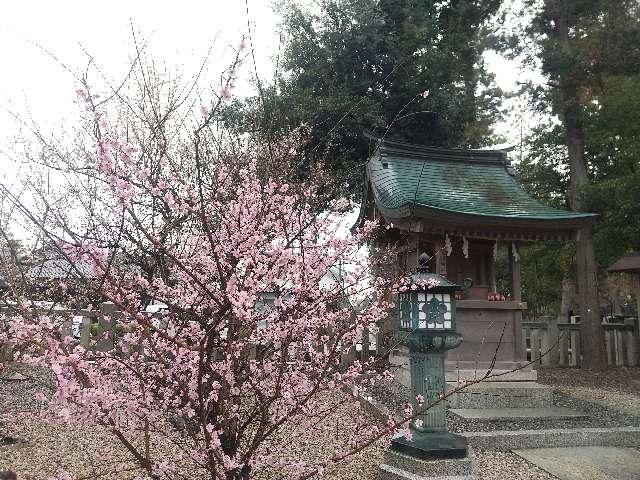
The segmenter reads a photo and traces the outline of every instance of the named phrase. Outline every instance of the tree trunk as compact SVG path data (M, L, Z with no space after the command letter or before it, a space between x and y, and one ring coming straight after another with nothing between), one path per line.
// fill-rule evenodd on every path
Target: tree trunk
M592 231L591 224L578 232L576 244L577 281L578 299L580 307L582 344L584 357L583 368L601 370L607 368L607 359L605 350L604 333L602 326L597 283L597 268L594 255Z
M601 320L597 282L597 267L594 254L592 225L589 224L580 229L576 236L577 297L580 309L582 338L584 357L583 367L593 369L604 369L607 365ZM569 201L571 209L580 212L583 208L583 189L589 183L584 155L584 133L582 121L582 110L579 94L579 75L569 67L559 72L560 94L560 111L566 132L570 172ZM569 35L569 0L564 0L559 6L557 20L557 33L560 47L567 55L571 50Z

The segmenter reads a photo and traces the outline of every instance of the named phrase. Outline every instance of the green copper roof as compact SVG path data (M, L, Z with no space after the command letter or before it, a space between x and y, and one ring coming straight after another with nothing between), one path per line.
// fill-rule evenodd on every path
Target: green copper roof
M379 144L376 151L367 164L367 174L377 209L387 218L423 217L435 212L490 217L498 219L561 221L587 219L594 214L561 210L543 204L529 195L514 178L504 152L483 150L453 150L419 146L386 141Z

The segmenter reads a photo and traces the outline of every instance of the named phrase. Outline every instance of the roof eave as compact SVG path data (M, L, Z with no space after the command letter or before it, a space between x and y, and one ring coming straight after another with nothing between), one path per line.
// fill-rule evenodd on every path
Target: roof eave
M376 206L383 216L390 219L434 219L441 220L445 218L458 222L467 224L477 222L484 225L507 226L531 225L557 226L581 228L594 220L597 214L585 213L578 215L572 215L565 217L545 218L529 216L491 215L479 213L467 213L418 204L414 205L409 203L397 208L386 208L376 201Z

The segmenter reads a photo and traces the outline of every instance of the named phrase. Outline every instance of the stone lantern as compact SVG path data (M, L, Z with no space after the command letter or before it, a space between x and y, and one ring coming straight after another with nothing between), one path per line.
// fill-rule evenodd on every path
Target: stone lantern
M462 341L462 337L456 330L456 317L455 292L462 290L462 286L452 283L441 275L429 272L428 264L431 258L423 252L418 261L419 265L416 273L410 276L412 288L399 294L398 303L398 325L397 332L398 340L409 348L412 398L414 412L420 411L439 399L445 392L444 354L446 350L456 348ZM418 416L419 422L413 422L411 426L413 437L411 442L402 436L392 439L392 449L421 459L442 458L459 458L467 455L466 441L463 437L447 432L446 419L446 402L443 400ZM420 406L415 398L419 395L424 398L424 403Z

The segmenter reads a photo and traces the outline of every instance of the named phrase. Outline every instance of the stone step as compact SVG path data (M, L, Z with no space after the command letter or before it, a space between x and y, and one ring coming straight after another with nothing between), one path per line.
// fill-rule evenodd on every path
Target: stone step
M628 447L640 447L640 427L613 427L609 428L586 428L564 429L526 430L477 432L465 432L461 434L467 438L469 446L486 450L503 451L508 451L516 449L522 449L546 447L570 447L593 446Z
M389 467L396 469L410 472L423 477L436 477L459 476L471 475L473 472L472 460L467 456L463 458L423 460L390 449L385 452L383 463Z
M480 366L476 367L472 365L456 367L452 365L446 365L445 378L446 382L457 382L472 381L480 378L487 373L487 369L491 368L491 376L488 380L494 382L531 381L537 381L537 371L532 369L529 365L527 368L516 369L512 365L506 366L497 365L493 367L487 366L486 367Z
M459 409L484 408L530 408L553 407L553 401L552 388L535 382L524 381L520 382L483 382L471 385L458 393L452 395L449 399L449 407ZM447 382L447 391L453 390L459 384L452 382Z
M457 475L435 476L424 476L384 464L380 464L378 471L378 479L381 480L476 480L475 475Z
M486 408L470 409L450 409L452 413L466 420L483 421L510 421L530 419L543 420L557 420L587 418L586 414L571 409L560 407L544 407L542 408L496 408L490 409Z

